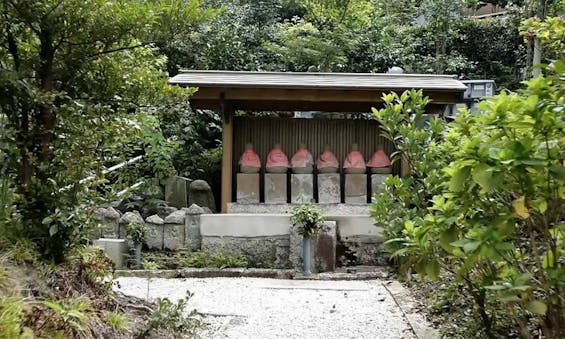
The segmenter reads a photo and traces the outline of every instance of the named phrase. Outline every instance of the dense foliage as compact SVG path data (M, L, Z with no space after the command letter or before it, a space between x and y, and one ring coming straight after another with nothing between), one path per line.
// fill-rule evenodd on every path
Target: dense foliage
M472 299L485 336L508 335L500 326L512 326L515 333L528 336L531 321L540 326L545 336L555 338L565 329L564 305L565 213L565 113L565 61L557 61L551 65L547 76L527 81L527 87L517 93L504 93L480 103L477 113L464 113L448 126L435 120L417 126L422 118L421 109L426 100L417 92L385 96L385 108L374 112L385 128L385 133L395 141L401 154L409 160L412 175L405 178L392 178L387 181L386 193L376 198L372 213L379 224L386 225L392 256L404 270L413 268L418 274L436 279L446 272L454 277L453 284L460 284Z

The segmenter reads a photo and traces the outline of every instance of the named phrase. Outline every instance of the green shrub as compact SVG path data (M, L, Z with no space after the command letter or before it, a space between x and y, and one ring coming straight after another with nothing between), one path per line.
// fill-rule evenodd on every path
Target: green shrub
M312 205L301 205L296 207L292 211L291 222L297 233L305 237L309 237L314 236L320 232L323 228L325 220L325 216L322 210Z
M68 335L73 335L79 332L84 332L87 330L88 322L88 315L91 310L90 302L86 299L80 298L68 298L60 301L52 300L48 300L41 302L41 304L51 310L56 318L62 323L61 328L57 328L54 330L62 330ZM52 324L56 324L56 322L52 322Z
M532 335L531 323L536 324L547 338L557 337L565 331L565 303L563 299L565 275L565 166L565 61L557 61L550 68L555 74L528 81L525 89L517 93L505 93L481 102L475 115L465 111L431 143L435 122L430 122L422 131L406 129L412 116L401 116L412 103L414 93L385 96L385 107L375 113L403 155L410 158L411 148L404 148L410 139L417 144L417 161L411 161L411 178L389 178L384 195L377 198L372 213L379 224L385 225L389 248L403 270L414 270L420 275L438 279L444 271L455 278L448 284L459 285L474 302L473 319L479 319L482 329L473 335L506 336L510 333L504 326L511 321L511 334ZM389 209L390 217L384 214Z
M177 303L174 303L167 298L158 299L156 309L150 314L148 326L152 329L164 329L171 330L182 333L193 333L195 329L202 325L201 321L195 317L197 311L193 310L186 315L185 310L187 306L187 302L192 295L187 290L187 295L184 299L180 299Z
M106 317L108 324L113 328L119 331L122 331L128 329L129 325L129 320L127 316L127 315L121 313L115 312L107 312Z
M20 336L23 313L24 302L23 298L19 297L7 297L3 295L0 298L0 338L10 339L13 338L17 338Z
M144 243L146 236L147 228L145 224L142 224L138 222L132 222L128 224L127 229L127 235L130 237L134 244L140 244Z

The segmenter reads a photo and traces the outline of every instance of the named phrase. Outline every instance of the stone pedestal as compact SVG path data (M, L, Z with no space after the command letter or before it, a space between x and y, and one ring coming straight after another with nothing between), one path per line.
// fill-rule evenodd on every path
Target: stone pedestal
M260 193L260 174L256 173L252 174L238 173L237 176L237 187L236 200L238 203L245 204L259 203Z
M265 204L278 204L287 203L287 173L266 173L265 176L264 190Z
M317 175L318 193L318 203L322 204L326 204L341 203L340 173L320 173Z
M367 178L366 174L345 174L345 203L352 204L367 204Z
M128 247L125 239L113 239L101 238L94 241L94 246L101 248L106 253L117 269L122 269L125 265L125 256L128 250Z
M301 204L312 203L314 202L313 187L313 174L291 174L291 203Z
M383 184L391 174L372 174L371 177L371 198L374 194L378 194L382 193L383 189Z

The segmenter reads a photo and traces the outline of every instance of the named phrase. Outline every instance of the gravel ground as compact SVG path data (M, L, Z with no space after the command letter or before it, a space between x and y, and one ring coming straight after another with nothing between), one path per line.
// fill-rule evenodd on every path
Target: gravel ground
M382 281L331 281L285 280L254 278L211 278L163 279L129 278L119 278L116 289L126 294L148 299L167 297L174 301L185 296L187 290L194 294L189 301L189 306L206 315L207 326L200 335L205 338L337 338L416 338L402 312L384 286Z

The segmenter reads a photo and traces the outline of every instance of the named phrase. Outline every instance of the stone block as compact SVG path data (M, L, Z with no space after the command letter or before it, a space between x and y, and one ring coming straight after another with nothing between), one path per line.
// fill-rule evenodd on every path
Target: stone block
M184 223L182 224L164 224L163 247L164 249L175 250L179 249L184 248L185 232L185 227Z
M320 232L317 236L311 239L312 245L311 261L312 263L312 273L316 273L335 270L336 256L336 245L337 241L336 230L336 221L327 221L324 226L324 231ZM298 271L303 271L303 237L297 233L295 229L291 228L289 240L289 260L292 267Z
M239 203L246 204L259 203L260 195L260 174L256 173L252 174L238 173L237 176L236 197L236 201Z
M313 174L291 174L291 203L302 204L316 202L314 201L313 186Z
M128 248L126 240L122 239L113 239L101 238L94 241L94 246L101 248L106 253L117 269L123 268L126 261L125 258Z
M165 199L168 205L172 206L177 208L188 207L188 188L190 184L191 180L190 179L178 176L173 176L166 181L165 188Z
M193 203L187 211L187 216L185 220L185 237L186 235L185 243L187 247L190 251L199 251L201 248L201 244L202 238L200 229L201 221L200 216L204 213L204 209Z
M226 236L228 237L203 236L202 241L202 251L210 253L239 254L244 255L253 266L268 266L279 265L284 268L288 262L288 256L284 257L284 243L288 249L288 236L251 237L236 237Z
M265 176L264 190L265 202L267 204L282 204L287 202L287 174L277 173L266 173Z
M367 204L367 178L366 174L345 174L345 203L350 204Z
M340 173L338 173L320 173L317 175L318 193L318 204L324 204L341 203Z
M147 229L146 238L145 242L148 248L153 249L162 250L164 243L164 223L155 224L150 222L146 222Z
M387 178L391 176L390 174L372 174L371 177L371 197L376 194L378 194L382 193L383 189L383 185Z

